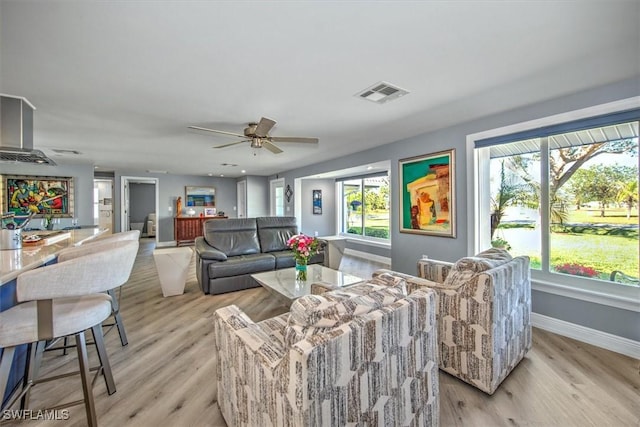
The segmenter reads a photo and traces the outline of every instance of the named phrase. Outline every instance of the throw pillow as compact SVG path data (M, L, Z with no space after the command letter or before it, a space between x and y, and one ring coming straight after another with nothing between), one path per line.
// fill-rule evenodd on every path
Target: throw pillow
M490 269L498 267L512 260L511 255L505 250L496 248L492 248L479 253L472 257L466 257L462 258L455 263L451 271L447 276L444 282L444 286L455 286L467 281L477 274L481 273Z
M370 280L370 282L375 284L379 284L400 289L403 295L407 296L407 284L406 280L402 277L398 276L388 273L384 273L377 275Z
M399 287L389 287L372 284L363 285L358 285L357 293L366 289L373 290L367 293L346 297L347 293L341 292L337 299L336 290L322 295L307 295L298 299L292 304L288 322L284 335L285 344L291 345L314 334L325 332L347 322L351 321L354 317L362 315L381 308L406 297Z

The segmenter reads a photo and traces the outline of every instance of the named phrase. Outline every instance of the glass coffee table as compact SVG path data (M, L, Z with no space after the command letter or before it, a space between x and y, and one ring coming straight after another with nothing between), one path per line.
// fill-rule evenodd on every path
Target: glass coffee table
M317 264L308 265L307 276L307 281L295 281L295 267L253 274L250 276L280 300L285 305L290 306L294 300L300 297L311 293L311 283L326 283L335 286L346 286L365 280L362 278L355 276Z

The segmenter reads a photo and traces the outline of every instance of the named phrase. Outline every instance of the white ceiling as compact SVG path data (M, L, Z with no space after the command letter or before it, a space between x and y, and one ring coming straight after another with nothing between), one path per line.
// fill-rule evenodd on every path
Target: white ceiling
M243 169L251 175L266 175L338 157L486 115L640 75L640 1L343 1L237 1L0 1L0 92L25 97L36 106L34 144L60 164L88 161L103 170L163 170L177 174L240 176ZM186 130L189 124L241 133L246 124L263 116L277 120L271 135L319 137L318 146L278 142L283 154L251 149L247 143L215 151L212 146L234 141L233 137L200 134ZM382 79L410 91L409 95L382 105L359 99L353 95ZM57 156L51 149L77 150L83 154Z

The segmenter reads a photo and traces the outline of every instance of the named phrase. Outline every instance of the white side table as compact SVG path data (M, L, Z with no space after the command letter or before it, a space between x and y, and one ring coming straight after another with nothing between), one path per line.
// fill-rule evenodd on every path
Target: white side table
M347 241L347 238L342 236L324 236L319 238L327 241L327 247L325 250L325 257L324 264L325 266L335 270L339 270L339 269L346 245Z
M155 249L153 255L160 281L164 297L179 295L183 294L188 273L188 269L193 255L193 251L191 247L177 247L173 248Z

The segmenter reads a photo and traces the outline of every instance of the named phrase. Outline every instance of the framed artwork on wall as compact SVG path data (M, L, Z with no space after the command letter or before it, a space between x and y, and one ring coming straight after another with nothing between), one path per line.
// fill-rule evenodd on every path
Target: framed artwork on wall
M313 214L316 215L321 215L322 213L322 191L320 190L313 190Z
M186 203L186 207L215 207L215 187L185 186Z
M24 216L33 213L38 217L49 216L60 217L74 217L74 189L72 177L58 177L15 175L2 175L0 182L0 197L2 201L2 212L13 212L17 216Z
M400 221L400 232L440 236L456 238L455 191L455 149L444 151L399 160L399 177L400 189L399 193Z

